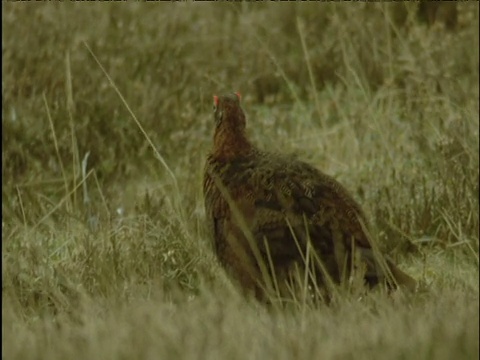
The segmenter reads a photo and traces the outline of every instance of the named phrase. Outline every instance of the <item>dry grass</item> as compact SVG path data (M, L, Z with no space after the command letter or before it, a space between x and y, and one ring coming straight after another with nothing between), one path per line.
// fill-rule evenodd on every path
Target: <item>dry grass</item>
M398 8L387 4L231 4L167 3L149 4L41 4L3 3L2 210L2 342L4 359L232 358L319 359L377 358L478 359L479 141L478 3L459 3L458 27L445 30L440 22L430 27L416 18L415 7ZM205 228L201 184L203 163L212 139L211 95L234 90L242 91L252 137L262 147L296 154L335 176L351 190L372 218L382 245L405 270L423 282L425 290L413 295L374 292L361 298L345 295L330 306L309 307L298 303L284 309L268 309L241 297L217 263ZM85 45L89 46L117 88L112 85Z

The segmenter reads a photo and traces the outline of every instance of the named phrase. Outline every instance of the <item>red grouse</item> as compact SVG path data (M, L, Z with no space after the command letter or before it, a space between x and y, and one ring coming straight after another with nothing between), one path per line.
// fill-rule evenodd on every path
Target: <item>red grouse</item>
M206 161L203 184L206 214L214 239L216 253L221 263L239 283L246 292L264 298L268 290L284 291L295 274L304 274L307 269L316 289L326 289L333 284L341 284L352 279L354 273L360 273L364 283L370 286L385 282L390 289L402 284L411 289L416 286L416 281L400 270L391 260L380 255L369 234L367 221L361 208L344 187L333 178L305 163L290 157L262 151L256 148L246 136L246 117L241 107L239 93L214 97L214 111L215 129L212 150Z

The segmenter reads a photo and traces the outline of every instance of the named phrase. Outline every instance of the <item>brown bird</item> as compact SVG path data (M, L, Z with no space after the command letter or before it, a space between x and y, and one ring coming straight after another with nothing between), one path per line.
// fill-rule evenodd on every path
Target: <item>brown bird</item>
M221 263L239 283L247 293L252 293L259 298L264 298L269 290L283 295L296 274L308 274L316 289L327 289L335 284L344 284L352 281L354 274L360 274L362 282L370 287L385 282L390 289L403 285L415 289L416 281L403 272L389 259L382 256L369 233L367 221L362 209L345 188L334 179L311 166L292 157L260 151L246 137L246 117L240 105L240 94L214 96L214 111L215 129L212 150L207 159L204 171L204 193L206 214L214 239L216 253Z

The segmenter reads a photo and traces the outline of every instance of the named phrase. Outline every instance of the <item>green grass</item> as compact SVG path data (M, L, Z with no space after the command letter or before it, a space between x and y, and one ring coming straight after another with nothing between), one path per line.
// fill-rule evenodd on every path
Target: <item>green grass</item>
M445 29L440 21L431 27L417 19L415 5L318 3L314 4L180 3L134 4L41 4L3 3L2 170L2 359L130 359L134 358L233 359L473 359L479 357L479 203L479 108L478 3L459 3L459 22L456 30ZM366 209L383 249L398 261L400 267L423 283L418 294L373 292L360 297L347 293L329 306L294 303L284 309L267 308L242 297L216 260L205 223L202 194L203 163L210 147L213 129L212 94L241 91L251 138L261 148L295 154L339 179ZM87 45L102 64L114 87L88 50Z

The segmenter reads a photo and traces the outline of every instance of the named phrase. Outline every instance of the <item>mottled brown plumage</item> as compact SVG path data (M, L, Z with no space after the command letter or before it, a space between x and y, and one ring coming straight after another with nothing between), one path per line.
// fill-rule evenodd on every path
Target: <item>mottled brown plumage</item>
M414 287L415 281L396 267L391 260L381 261L375 254L364 213L358 204L336 180L307 164L290 157L260 151L246 138L246 117L240 105L240 96L236 94L214 97L214 110L215 128L213 148L206 161L204 176L204 191L206 214L214 238L215 248L220 261L247 292L252 292L259 297L264 297L269 279L274 277L279 289L290 280L294 269L305 269L305 256L307 243L311 244L320 261L310 261L314 269L316 285L324 289L329 277L335 283L342 283L355 273L354 269L360 271L366 283L372 285L385 281L391 288L398 284ZM322 264L329 276L322 272Z

